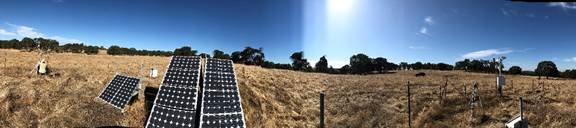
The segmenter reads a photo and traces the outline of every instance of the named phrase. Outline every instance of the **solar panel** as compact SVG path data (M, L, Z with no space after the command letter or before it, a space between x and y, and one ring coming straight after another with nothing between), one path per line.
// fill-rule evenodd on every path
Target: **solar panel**
M200 72L200 57L190 56L173 56L171 60L154 103L152 111L148 119L146 127L196 127L196 104L198 97L198 91Z
M198 86L199 76L199 70L197 69L184 70L172 69L168 69L165 76L163 81L162 84L165 85L175 86L182 87L196 88L197 84Z
M175 69L199 69L200 67L200 58L196 56L173 56L171 61L169 65L170 68Z
M140 87L139 88L140 79L116 74L114 78L109 82L106 88L102 91L98 97L99 98L119 109L123 110L123 109L133 96L136 95Z
M196 112L194 111L189 111L176 109L154 105L152 109L152 111L146 127L151 128L173 128L188 127L190 128L196 126L195 124L195 120Z
M241 101L233 68L233 63L229 60L211 59L207 59L205 67L204 78L204 87L202 94L202 98L200 123L200 127L245 127L245 122L242 108Z
M159 105L172 108L187 110L195 110L196 108L197 89L195 88L178 87L170 86L161 86L156 101L156 105Z

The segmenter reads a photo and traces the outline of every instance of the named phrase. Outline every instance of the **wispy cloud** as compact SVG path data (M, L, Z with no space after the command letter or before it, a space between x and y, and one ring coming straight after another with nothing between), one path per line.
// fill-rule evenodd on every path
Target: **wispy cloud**
M36 38L39 37L44 37L45 35L41 33L36 31L36 29L31 27L25 26L18 26L17 29L16 33L21 36L26 37Z
M534 50L534 48L526 48L524 49L518 50L514 50L514 52L522 52L522 53L532 50Z
M477 51L472 52L462 55L462 58L473 59L483 58L486 57L490 56L499 55L508 54L514 52L514 50L508 49L507 50L501 49L489 49L485 50Z
M433 18L431 16L427 16L424 20L424 22L428 24L428 25L432 25L434 22Z
M564 59L565 62L576 62L576 57L574 57L570 58Z
M536 18L536 15L532 13L529 13L525 15L528 17L531 18Z
M77 39L68 38L64 37L57 36L53 36L48 38L52 39L60 41L58 42L69 43L78 43L83 42Z
M79 41L81 40L55 35L50 36L48 35L40 32L35 28L31 27L22 25L18 25L9 23L5 23L8 25L12 27L17 31L15 32L9 32L3 29L0 29L0 34L3 35L18 36L22 37L39 38L39 37L57 40L58 41L62 43L79 43L83 41Z
M506 16L510 16L510 13L504 9L502 7L501 12L502 14Z
M16 36L16 34L11 32L9 32L4 29L0 29L0 35L11 36Z
M428 35L428 31L426 27L422 27L419 31L420 34Z
M434 21L432 16L428 16L426 17L425 17L423 21L425 24L426 25L422 26L418 32L418 34L427 35L429 35L430 34L428 28L434 24L436 22Z
M410 46L407 48L414 50L425 50L430 49L430 48L423 46Z
M569 9L572 10L576 10L576 2L552 2L548 4L549 6L553 7L557 7L561 8L565 10Z

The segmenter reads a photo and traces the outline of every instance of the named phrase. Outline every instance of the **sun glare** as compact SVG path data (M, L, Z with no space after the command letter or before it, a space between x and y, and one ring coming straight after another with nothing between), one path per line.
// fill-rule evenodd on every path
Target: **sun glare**
M328 13L331 15L344 15L349 13L353 11L354 7L356 1L354 0L327 0L327 5Z

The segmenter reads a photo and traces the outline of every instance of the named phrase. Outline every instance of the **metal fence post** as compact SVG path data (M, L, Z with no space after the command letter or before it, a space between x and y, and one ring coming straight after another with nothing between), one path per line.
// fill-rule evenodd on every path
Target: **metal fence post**
M408 80L407 87L407 95L408 99L407 97L408 109L408 122L409 128L411 128L411 102L410 87L410 83Z
M325 95L324 92L321 92L320 95L320 128L324 128L325 127L324 120L324 99Z

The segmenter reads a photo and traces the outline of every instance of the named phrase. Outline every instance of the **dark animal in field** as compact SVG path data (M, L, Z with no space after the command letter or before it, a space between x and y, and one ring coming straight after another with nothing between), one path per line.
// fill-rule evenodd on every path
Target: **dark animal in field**
M427 75L423 72L420 72L414 75L417 77L422 77Z

